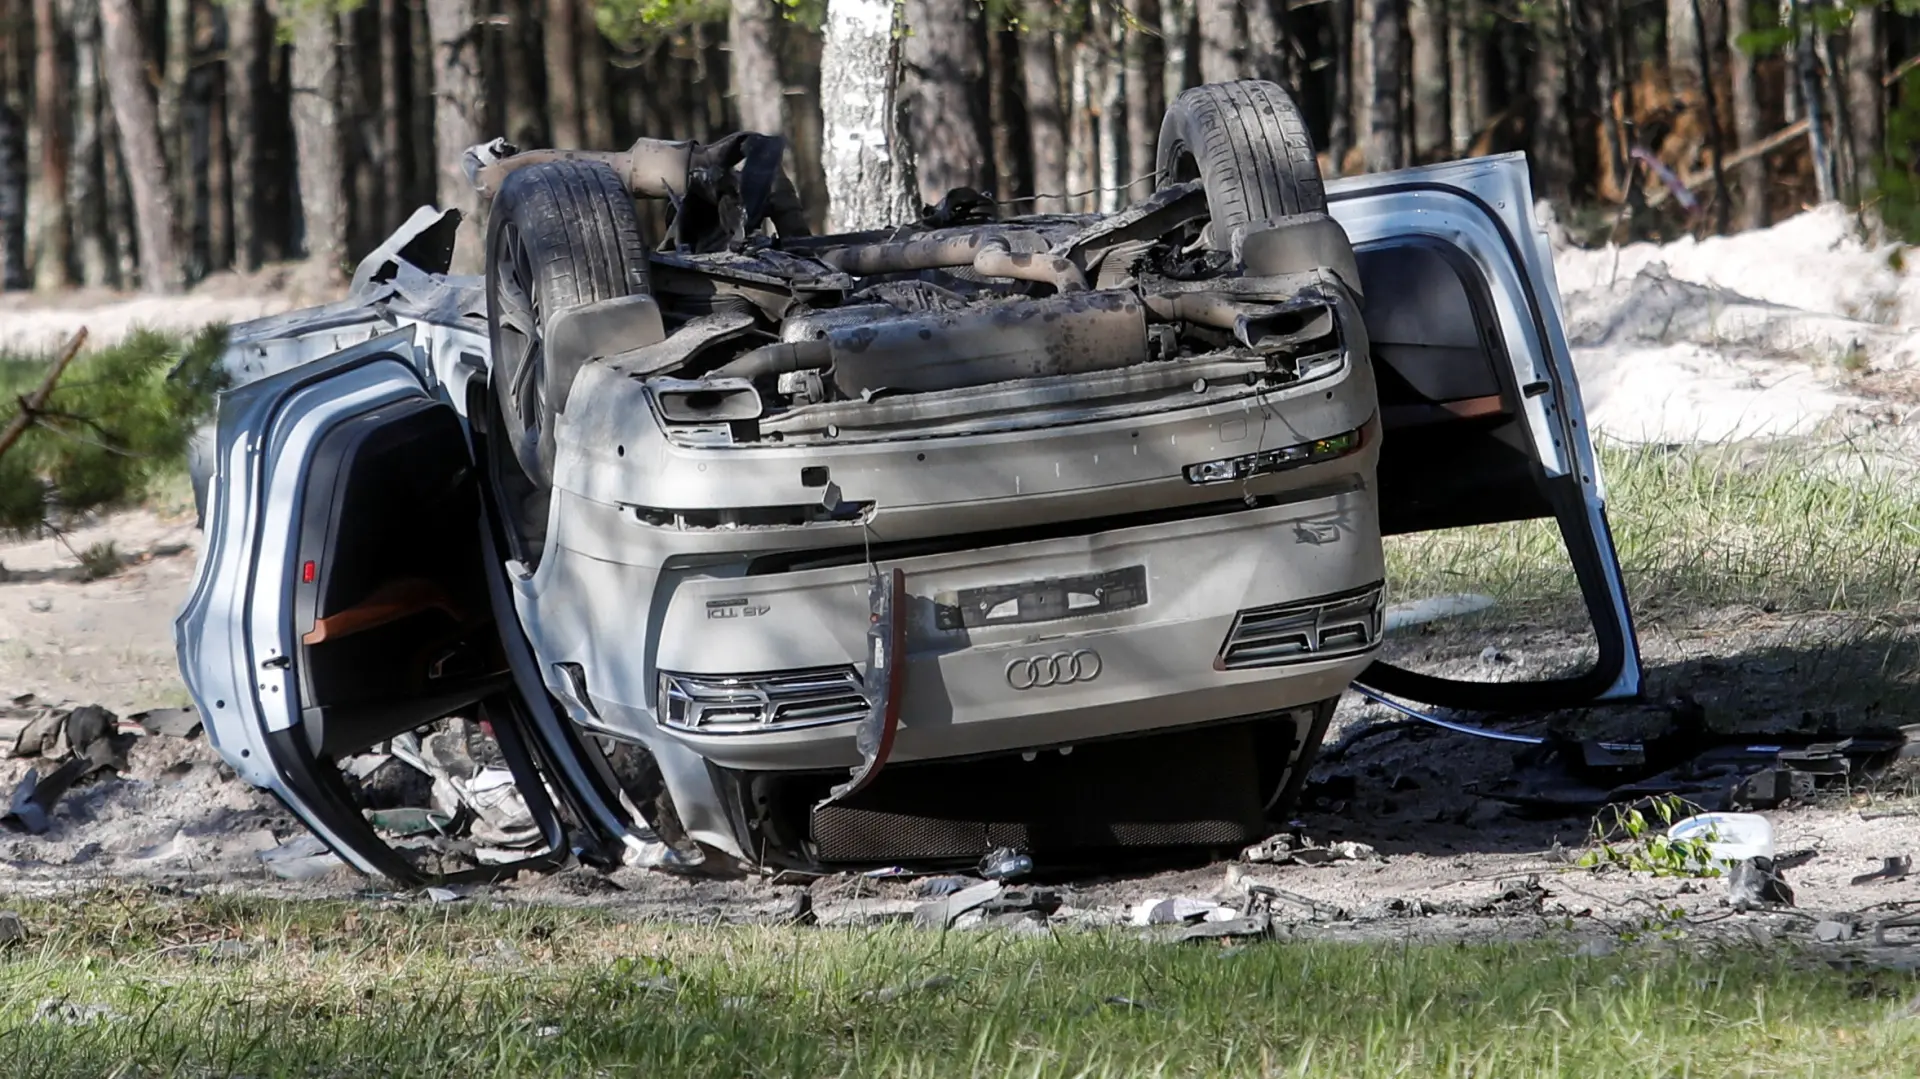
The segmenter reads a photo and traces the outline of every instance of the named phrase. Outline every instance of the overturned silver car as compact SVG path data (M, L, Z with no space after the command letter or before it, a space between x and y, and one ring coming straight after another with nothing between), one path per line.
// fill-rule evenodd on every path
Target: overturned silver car
M470 172L491 203L485 279L448 275L456 217L427 209L361 265L347 301L233 328L227 393L200 462L207 543L177 634L183 671L220 752L362 870L410 881L444 871L372 827L373 805L341 762L456 715L482 721L538 828L534 853L485 872L669 846L678 857L800 867L973 859L1001 846L1031 852L1233 846L1261 836L1296 795L1338 698L1356 678L1385 693L1447 707L1532 710L1637 694L1638 655L1523 159L1488 158L1322 185L1302 120L1282 89L1262 82L1189 89L1161 130L1159 190L1121 214L1002 217L988 198L957 190L915 224L870 234L813 236L780 165L781 140L747 133L709 146L644 140L620 154L475 148ZM1535 517L1557 518L1598 633L1592 671L1542 682L1460 683L1378 664L1385 580L1381 535ZM664 241L645 243L643 199L671 202Z

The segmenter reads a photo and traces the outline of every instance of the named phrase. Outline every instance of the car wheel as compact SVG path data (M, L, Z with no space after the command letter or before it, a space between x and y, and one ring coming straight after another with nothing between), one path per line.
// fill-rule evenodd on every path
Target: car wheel
M544 345L554 318L567 309L648 291L647 252L634 201L613 169L601 162L560 160L530 166L511 172L494 199L488 233L486 294L495 391L499 396L510 445L526 473L541 486L550 485L552 464L552 418L566 402L549 399Z
M1203 184L1212 220L1205 237L1209 247L1226 249L1235 227L1280 217L1325 212L1328 203L1306 120L1286 90L1270 81L1246 80L1195 86L1181 93L1166 111L1160 131L1157 154L1158 185L1163 186L1199 179Z
M634 201L613 169L601 162L562 160L528 166L511 172L493 200L487 240L486 293L493 387L501 428L491 441L505 459L499 487L520 540L518 555L531 565L537 558L543 535L554 460L554 420L565 400L551 400L544 345L555 316L575 307L648 291L647 251Z

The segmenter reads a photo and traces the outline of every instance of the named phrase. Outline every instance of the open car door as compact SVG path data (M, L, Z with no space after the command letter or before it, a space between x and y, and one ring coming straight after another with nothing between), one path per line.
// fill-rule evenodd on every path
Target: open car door
M1547 239L1534 221L1529 177L1523 155L1512 154L1337 181L1327 186L1331 214L1346 228L1356 251L1385 429L1379 475L1382 530L1389 535L1539 518L1556 521L1598 645L1590 670L1529 681L1475 682L1374 663L1357 682L1366 688L1447 708L1496 711L1543 710L1639 696L1642 671L1632 620L1566 337Z
M246 780L271 791L338 853L360 870L405 882L468 875L431 872L380 837L336 762L451 715L472 717L491 729L501 756L544 841L545 852L515 863L474 870L485 877L553 863L567 855L566 836L548 792L496 620L486 567L479 492L463 422L451 404L431 391L410 332L393 333L224 394L218 417L216 480L211 484L197 584L175 625L184 676L215 746Z

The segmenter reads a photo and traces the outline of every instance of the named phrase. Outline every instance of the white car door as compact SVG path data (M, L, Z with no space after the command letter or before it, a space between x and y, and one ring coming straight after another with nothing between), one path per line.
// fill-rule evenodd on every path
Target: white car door
M1383 529L1388 535L1534 518L1555 519L1594 629L1595 661L1587 672L1496 683L1447 678L1378 663L1360 678L1361 686L1443 707L1488 710L1537 710L1638 696L1642 685L1639 651L1569 348L1547 239L1533 219L1530 183L1523 155L1511 154L1341 180L1328 184L1330 212L1346 229L1356 249L1385 428L1379 478Z

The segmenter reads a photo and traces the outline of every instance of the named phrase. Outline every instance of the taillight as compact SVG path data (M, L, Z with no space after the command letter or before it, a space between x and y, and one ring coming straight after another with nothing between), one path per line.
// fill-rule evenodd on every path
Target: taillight
M316 562L309 560L303 563L301 574L301 579L303 584L313 584L316 578Z

